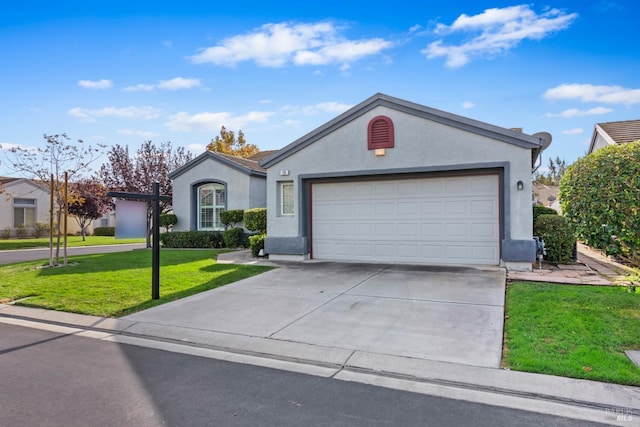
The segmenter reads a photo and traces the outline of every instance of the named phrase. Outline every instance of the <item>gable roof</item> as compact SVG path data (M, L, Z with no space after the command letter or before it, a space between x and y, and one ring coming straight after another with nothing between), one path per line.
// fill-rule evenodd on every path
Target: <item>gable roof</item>
M0 184L6 189L11 186L17 185L21 183L25 183L30 185L34 187L47 193L49 193L49 189L48 186L40 181L32 179L24 178L4 177L0 177Z
M590 154L593 150L598 133L609 145L629 143L640 139L640 119L635 120L617 121L612 122L596 123L589 149Z
M450 113L383 94L377 93L311 132L288 145L260 162L261 166L267 168L272 166L299 151L337 129L356 119L376 107L382 106L453 127L489 137L525 148L540 150L542 143L541 138L536 137Z
M206 151L194 159L177 169L171 172L168 177L174 179L197 165L209 159L216 161L226 166L234 169L251 176L266 177L266 170L257 161L221 153L209 151Z

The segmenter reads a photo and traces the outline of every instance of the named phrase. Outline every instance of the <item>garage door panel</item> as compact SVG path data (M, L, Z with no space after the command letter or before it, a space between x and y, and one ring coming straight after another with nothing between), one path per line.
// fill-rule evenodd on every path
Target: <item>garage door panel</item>
M466 264L497 264L499 260L499 204L497 175L489 175L362 182L317 183L313 185L312 228L313 258L328 259L397 261Z

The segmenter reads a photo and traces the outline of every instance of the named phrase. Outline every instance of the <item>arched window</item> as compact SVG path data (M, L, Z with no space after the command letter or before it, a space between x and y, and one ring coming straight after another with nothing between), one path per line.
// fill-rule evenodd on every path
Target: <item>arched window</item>
M392 120L388 117L384 116L377 116L370 121L368 127L368 149L372 150L384 148L394 148L394 128Z
M198 209L197 230L224 230L224 226L220 220L220 212L225 211L225 185L214 183L208 183L198 187L197 195L198 199L197 209Z

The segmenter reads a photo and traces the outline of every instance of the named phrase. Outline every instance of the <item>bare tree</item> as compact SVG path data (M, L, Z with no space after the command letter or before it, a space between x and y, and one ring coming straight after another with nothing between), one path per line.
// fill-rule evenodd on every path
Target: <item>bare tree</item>
M80 139L73 142L65 133L51 135L43 134L46 144L45 148L29 149L14 147L7 149L7 159L12 172L38 181L49 189L53 188L54 202L56 221L56 233L57 237L56 244L55 265L58 265L59 257L61 226L61 217L67 200L64 196L64 175L66 171L69 180L79 177L88 170L90 164L101 155L105 147L99 144L97 149L87 145Z

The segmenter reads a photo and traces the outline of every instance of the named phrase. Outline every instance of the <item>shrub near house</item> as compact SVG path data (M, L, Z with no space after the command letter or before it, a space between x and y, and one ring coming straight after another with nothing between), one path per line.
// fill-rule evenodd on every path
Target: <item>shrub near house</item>
M610 145L581 158L569 167L560 184L560 196L563 212L580 238L591 246L604 250L608 255L623 256L640 261L640 182L640 140L620 145Z

